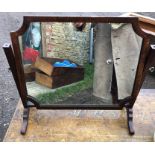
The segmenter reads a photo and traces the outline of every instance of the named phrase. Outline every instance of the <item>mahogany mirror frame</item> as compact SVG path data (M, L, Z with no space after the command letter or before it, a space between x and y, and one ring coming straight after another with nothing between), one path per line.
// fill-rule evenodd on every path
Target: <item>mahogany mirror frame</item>
M153 56L155 57L155 45L150 45L150 41L153 36L143 31L139 25L139 21L137 17L71 17L73 16L68 17L54 16L24 16L22 26L16 31L10 33L11 37L12 44L5 43L3 47L5 53L9 64L20 96L24 107L23 117L23 121L21 130L21 134L25 134L27 129L29 113L29 109L32 107L36 107L38 109L77 109L100 110L121 110L124 106L127 111L127 122L128 126L129 134L134 135L133 122L133 113L132 109L144 80L146 74L148 70L151 66L153 62ZM65 104L61 105L59 104L45 105L41 105L34 97L30 96L27 92L26 83L24 75L24 69L23 69L21 53L18 38L20 36L27 30L31 22L73 22L106 23L131 23L133 28L134 32L138 35L143 38L140 54L139 60L136 73L134 84L132 92L131 97L127 98L120 103L111 105L83 104L75 104L77 105Z

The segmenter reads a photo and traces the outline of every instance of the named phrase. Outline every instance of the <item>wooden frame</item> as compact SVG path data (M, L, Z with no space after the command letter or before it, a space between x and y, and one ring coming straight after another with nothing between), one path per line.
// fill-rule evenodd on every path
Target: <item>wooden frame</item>
M154 19L150 17L145 16L138 14L134 13L130 12L132 13L126 13L122 16L131 17L138 17L139 21L139 24L143 31L150 34L155 35L155 19Z
M135 102L141 87L144 80L144 78L149 67L152 65L150 60L152 59L152 54L154 55L155 50L155 46L150 46L150 40L152 36L152 35L145 32L140 28L138 18L136 17L55 17L31 16L28 16L24 17L23 23L20 29L15 32L11 32L12 48L10 44L5 44L3 47L4 50L13 75L15 81L24 107L23 122L22 128L21 130L21 134L25 134L27 129L29 112L29 108L34 107L38 109L91 109L89 110L94 109L102 110L100 109L109 110L121 110L124 106L127 110L127 120L128 124L129 134L134 134L133 123L132 119L133 117L132 112L132 108ZM137 34L143 38L142 46L141 48L138 66L137 69L134 85L131 97L127 98L119 103L118 104L108 105L101 105L93 104L80 105L82 104L76 105L68 105L66 104L62 105L58 104L50 105L43 105L39 104L37 100L33 97L28 95L26 87L26 84L24 76L24 70L23 68L21 54L19 45L18 36L22 35L27 29L30 26L28 25L32 22L76 22L109 23L131 23L134 31Z

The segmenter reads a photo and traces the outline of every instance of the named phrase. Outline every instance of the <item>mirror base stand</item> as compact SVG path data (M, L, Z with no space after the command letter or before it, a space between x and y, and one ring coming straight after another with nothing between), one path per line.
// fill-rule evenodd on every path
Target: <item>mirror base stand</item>
M23 120L20 133L23 135L25 135L27 130L28 123L29 117L29 112L30 108L24 108L23 115Z
M128 107L127 105L126 108L127 116L127 120L128 130L130 135L134 135L135 132L133 126L133 109ZM23 115L23 120L20 133L23 135L25 135L27 130L28 125L29 115L30 107L26 108L24 108Z
M128 107L127 105L129 104L126 105L127 118L128 130L130 135L134 135L135 131L134 132L133 121L133 109Z

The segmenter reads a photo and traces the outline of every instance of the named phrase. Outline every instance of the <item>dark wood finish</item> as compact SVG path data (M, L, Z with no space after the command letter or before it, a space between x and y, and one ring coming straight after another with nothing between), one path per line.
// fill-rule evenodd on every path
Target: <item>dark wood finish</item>
M84 79L84 69L80 68L82 69L76 69L76 70L72 68L72 70L70 70L70 69L66 71L64 68L64 72L65 71L64 75L53 76L49 76L41 72L37 71L36 70L35 81L40 84L48 87L53 89L67 85L72 84L72 83L80 81Z
M9 64L11 70L13 75L13 77L15 81L17 88L23 104L25 108L26 106L27 108L26 94L23 94L22 91L22 86L20 82L20 79L17 74L18 70L18 66L17 68L15 61L16 62L15 56L12 47L11 49L11 45L6 43L6 44L3 45L3 48Z
M23 136L25 133L26 133L28 124L29 116L29 108L24 108L23 117L23 123L22 121L21 131L20 131Z
M153 35L149 33L143 31L140 27L140 25L137 17L47 17L31 16L28 16L24 17L23 23L21 28L15 32L11 32L11 36L12 44L14 52L12 50L10 46L6 47L5 46L3 47L7 57L10 67L13 65L16 68L11 68L18 90L24 106L25 108L24 112L22 133L23 135L26 131L28 120L28 112L30 107L35 107L38 109L91 109L95 109L116 110L120 110L124 107L126 107L127 111L127 120L128 124L129 134L134 134L132 118L133 118L132 113L132 109L141 87L145 76L149 66L150 66L150 62L154 62L152 61L154 60L150 61L151 57L153 58L153 56L150 57L151 52L153 55L155 51L154 45L150 47L150 39L152 39ZM112 105L102 105L92 104L80 105L82 104L76 105L66 105L68 104L62 105L58 104L50 105L42 105L33 97L27 94L26 83L25 84L26 81L24 75L24 71L22 63L22 59L20 50L19 45L18 37L24 33L27 29L29 26L31 22L72 22L76 23L80 22L87 23L85 22L98 23L131 23L136 34L143 38L142 48L141 48L139 61L136 74L132 95L129 97ZM115 92L114 88L112 91Z
M128 130L130 135L134 135L135 132L133 126L133 112L132 108L130 108L126 107L127 114L127 118Z
M11 47L11 45L6 43L6 44L3 45L3 48L8 61L10 68L11 72L12 70L13 77L14 79L18 90L20 90L19 81L18 82L17 72L15 64L15 60L13 51ZM20 91L19 92L20 94Z

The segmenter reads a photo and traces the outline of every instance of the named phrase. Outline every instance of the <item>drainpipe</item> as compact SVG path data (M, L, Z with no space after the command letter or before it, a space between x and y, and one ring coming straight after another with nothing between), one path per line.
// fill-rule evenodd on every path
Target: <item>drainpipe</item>
M90 37L89 41L90 39L89 50L89 63L93 63L93 49L94 48L93 44L94 46L93 41L94 35L93 37L94 33L93 35L93 29L94 29L92 24L91 23L90 30L89 37L90 35L89 39Z

